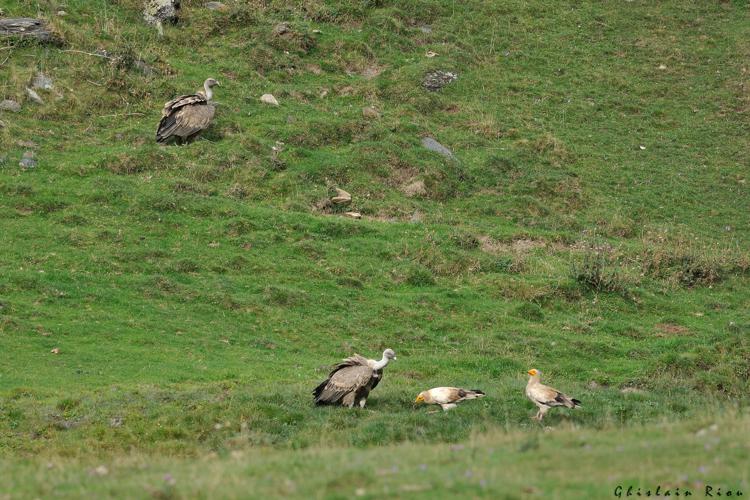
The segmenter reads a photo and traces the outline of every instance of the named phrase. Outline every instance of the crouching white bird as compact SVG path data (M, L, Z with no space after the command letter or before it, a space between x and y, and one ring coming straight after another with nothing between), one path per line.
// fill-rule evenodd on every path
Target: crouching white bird
M557 390L540 383L541 372L533 368L527 371L530 377L525 390L526 395L539 409L536 415L530 418L541 421L546 413L551 407L564 406L568 408L577 408L581 406L581 402L579 400L572 398Z
M443 410L446 411L456 407L458 403L467 400L480 398L485 396L484 392L480 390L471 390L453 387L440 387L420 392L415 401L415 403L435 404L440 405Z

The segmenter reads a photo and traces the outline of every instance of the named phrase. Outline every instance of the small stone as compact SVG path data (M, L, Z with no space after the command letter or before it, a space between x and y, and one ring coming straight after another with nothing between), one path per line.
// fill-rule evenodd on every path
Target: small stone
M439 70L427 74L423 80L423 87L428 90L432 91L436 91L454 81L458 78L457 74L450 72Z
M279 105L279 103L275 97L271 94L264 94L260 97L260 101L266 104L277 106Z
M18 102L8 99L4 99L0 104L0 110L9 111L16 113L21 112L21 106Z
M67 12L63 10L58 10L56 14L60 17L63 17L67 15Z
M143 16L144 20L149 24L157 26L161 34L162 29L161 24L166 23L176 24L179 18L180 0L147 0L144 5Z
M117 416L110 419L110 427L116 428L122 426L123 422L123 418L119 416Z
M421 180L418 180L407 185L402 188L402 192L408 197L422 197L427 195L427 191L425 183Z
M372 106L369 106L362 109L362 113L364 118L372 119L376 119L380 118L381 114L380 113L376 108Z
M438 142L434 138L428 137L422 138L422 145L429 150L435 152L444 156L448 158L455 159L453 152Z
M658 68L660 70L666 70L667 68L668 67L664 64L660 64Z
M362 217L361 213L357 212L349 211L351 212L345 212L345 216L356 219L361 219Z
M106 476L109 472L108 468L103 465L99 465L101 466L96 467L92 472L93 475L102 476Z
M426 52L425 56L429 58L433 58L437 56L439 54L433 51L429 51L427 52Z
M432 29L430 26L426 25L423 25L418 27L418 29L422 32L426 34L432 33Z
M26 92L29 98L36 103L42 105L44 104L44 102L38 94L32 89L27 87Z
M49 90L53 89L53 83L52 79L48 76L40 72L33 78L32 83L32 88L36 89Z
M331 198L331 202L335 204L340 205L347 204L351 202L352 198L351 194L341 189L335 187L336 195Z
M285 22L283 22L278 24L273 28L272 33L272 34L276 36L280 36L285 34L291 31L290 28L289 23Z
M1 119L0 121L0 128L5 128L6 126L6 125Z
M639 145L639 149L641 150L645 150L647 148L643 145Z
M215 1L211 1L204 4L207 9L218 11L227 11L228 7L224 4L221 2Z
M56 355L60 353L61 352L59 348L57 346L50 351L51 353Z
M20 166L25 169L31 169L36 167L37 163L34 157L34 153L30 151L23 152L22 158L19 163L19 167Z

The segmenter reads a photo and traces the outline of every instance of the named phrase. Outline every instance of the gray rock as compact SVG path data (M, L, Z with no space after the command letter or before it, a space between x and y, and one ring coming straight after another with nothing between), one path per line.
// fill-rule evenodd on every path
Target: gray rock
M428 137L422 138L422 145L427 149L431 151L435 152L444 156L451 159L455 159L453 152L438 142L434 138Z
M228 10L227 6L221 2L215 1L210 1L205 4L205 7L211 10L224 11Z
M44 102L40 96L33 89L26 87L26 92L29 98L36 103L42 105L44 104Z
M290 32L290 28L289 23L285 22L282 22L278 24L273 28L272 34L276 36L280 36Z
M43 73L39 72L32 80L32 88L36 89L49 90L53 89L53 80L48 76Z
M9 111L17 113L21 111L21 106L17 101L7 99L0 102L0 110Z
M426 34L432 33L432 29L430 26L426 25L423 25L418 27L419 30Z
M27 38L35 38L43 42L54 42L58 41L53 33L49 29L45 22L39 19L29 18L8 18L4 19L0 19L0 37L5 36Z
M163 23L168 22L173 24L177 24L180 7L180 0L147 0L145 3L143 12L144 20L149 24L159 26Z
M19 167L20 166L25 169L32 169L36 167L37 163L34 157L34 153L31 151L27 151L23 153L22 158L19 163Z
M439 70L427 74L424 78L422 83L424 88L430 91L436 91L454 81L459 77L456 73Z
M379 119L381 115L379 111L373 106L369 106L362 109L362 114L364 118L371 119Z

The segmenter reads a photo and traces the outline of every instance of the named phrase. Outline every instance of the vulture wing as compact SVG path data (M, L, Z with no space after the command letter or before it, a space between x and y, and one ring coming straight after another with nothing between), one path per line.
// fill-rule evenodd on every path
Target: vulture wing
M315 399L315 403L319 405L326 404L337 404L348 394L364 389L369 389L368 386L373 380L375 373L369 365L367 359L359 355L356 355L346 359L337 365L329 375L328 379L321 383L313 392Z
M164 142L174 136L185 138L193 135L208 127L215 112L214 106L210 105L204 95L200 94L179 97L165 104L157 131L156 138L157 142Z

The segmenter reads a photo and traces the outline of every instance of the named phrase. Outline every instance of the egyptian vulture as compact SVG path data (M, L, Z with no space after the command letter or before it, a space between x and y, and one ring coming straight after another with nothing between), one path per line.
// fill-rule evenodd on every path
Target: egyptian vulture
M341 405L351 408L357 405L363 408L369 394L378 384L382 378L384 367L392 360L396 359L395 352L391 349L386 349L381 360L377 361L365 358L357 354L344 360L333 368L327 379L315 388L313 392L315 405Z
M540 379L541 372L536 369L529 369L528 373L530 377L525 390L526 395L539 409L536 415L530 418L541 421L546 413L551 407L564 406L568 408L576 408L581 406L581 402L568 396L553 388L541 384Z
M435 404L440 405L445 412L455 407L462 401L480 398L485 396L484 392L480 390L471 390L453 387L438 387L426 391L420 392L415 401L415 403Z
M164 143L174 136L179 143L192 140L199 133L208 127L215 113L215 108L211 101L213 96L212 87L219 86L219 82L212 78L208 78L204 83L204 91L200 91L195 94L180 96L166 103L162 111L162 116L156 134L156 142Z

